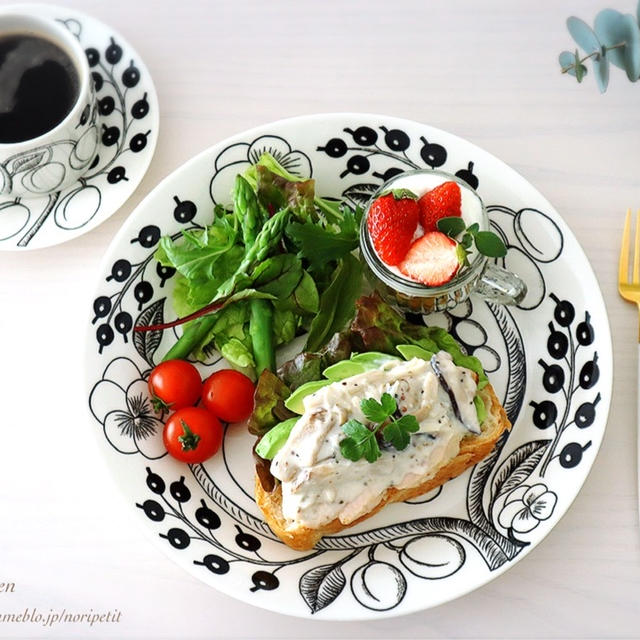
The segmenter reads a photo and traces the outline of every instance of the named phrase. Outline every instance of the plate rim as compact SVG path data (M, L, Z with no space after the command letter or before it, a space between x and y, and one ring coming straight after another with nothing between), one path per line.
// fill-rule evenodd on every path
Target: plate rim
M462 137L424 122L400 117L374 113L348 111L305 114L264 123L230 135L207 147L165 175L145 196L125 220L108 245L100 261L93 285L89 290L92 297L101 282L99 278L113 259L112 252L130 233L130 227L133 221L161 189L181 174L186 174L205 157L214 157L215 153L241 139L250 139L258 134L264 135L269 129L321 119L325 121L353 119L380 120L386 123L393 122L414 127L425 127L469 148L516 175L534 191L548 209L554 213L554 222L559 223L562 231L570 236L572 244L587 267L597 286L597 297L593 301L602 311L602 325L599 331L601 344L606 351L611 367L602 395L603 405L601 411L602 428L594 448L593 458L577 488L552 526L530 545L525 548L512 560L489 572L481 582L462 589L453 596L445 596L436 599L424 606L398 611L398 607L384 611L372 611L363 607L357 610L361 615L351 616L335 615L338 611L323 611L312 615L308 612L287 610L284 606L272 606L258 599L251 601L236 594L224 590L204 580L194 571L180 563L166 546L161 544L150 527L144 525L144 521L136 518L146 537L177 565L193 577L227 597L271 612L308 620L335 621L349 622L384 619L419 613L462 597L486 585L502 575L541 544L568 512L589 477L595 464L607 430L610 414L613 387L614 357L609 315L598 278L580 242L558 211L538 189L518 171L490 152ZM93 355L89 351L93 341L91 313L88 313L83 354L84 396L86 408L88 395L91 389L89 363ZM118 482L101 446L101 431L94 431L101 456L107 465L110 476L123 501L129 497ZM93 417L87 407L86 413L89 418Z

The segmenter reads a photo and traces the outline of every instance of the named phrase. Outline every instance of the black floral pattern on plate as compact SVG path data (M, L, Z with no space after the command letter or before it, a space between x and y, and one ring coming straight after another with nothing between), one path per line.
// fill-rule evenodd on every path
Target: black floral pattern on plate
M566 239L552 217L535 208L512 209L504 205L488 206L493 229L501 235L510 250L505 266L512 269L511 259L525 273L530 292L516 310L472 298L450 312L429 319L443 324L470 352L481 358L490 373L502 378L502 402L512 424L527 410L539 435L510 445L514 434L505 433L492 453L467 473L421 499L404 503L415 515L385 526L370 522L368 527L324 538L311 553L288 552L251 508L232 498L203 465L190 465L189 474L174 475L151 461L139 481L147 483L136 504L162 539L175 550L189 555L194 565L222 579L238 573L250 593L278 590L294 566L299 596L313 614L345 599L375 613L393 610L418 583L452 579L464 571L470 557L480 558L488 572L494 572L515 560L531 543L530 534L553 516L562 492L562 473L569 473L582 463L592 441L585 437L596 418L600 397L597 351L592 348L598 332L589 310L558 295L544 273L563 253ZM126 255L115 261L93 306L97 350L106 358L118 332L144 367L153 367L161 335L149 332L144 340L130 337L134 309L137 323L154 324L165 319L165 300L158 291L174 274L160 270L152 255L161 233L175 232L175 223L197 226L197 208L190 194L177 194L165 206L174 215L166 217L167 228L145 226L131 241L148 249L147 257L133 264ZM405 131L380 125L379 131L370 126L353 126L317 146L317 151L342 164L336 173L346 181L343 197L360 204L385 180L404 169L424 166L445 168L449 155L445 145L422 136L415 142ZM139 403L132 402L134 380L148 376L130 359L130 372L121 383L108 377L119 357L110 361L90 397L91 410L112 446L122 453L137 452L151 458L141 447L142 425L150 429ZM312 175L311 157L278 135L263 135L252 141L230 145L216 156L210 183L211 203L215 202L216 185L255 161L261 150L269 150L294 173ZM526 354L521 327L530 312L549 329L545 353ZM107 379L121 388L120 422L94 406ZM439 499L455 485L457 491L464 487L464 503L457 514L438 514ZM240 490L239 499L251 494L235 473L224 440L223 453L225 473ZM480 183L473 160L468 159L455 172L476 188ZM533 388L535 397L525 406L526 389ZM389 165L385 170L373 166L373 157ZM527 368L527 357L536 358L538 369ZM533 385L526 371L538 373ZM111 441L111 433L119 435L118 445ZM120 442L130 437L129 447Z

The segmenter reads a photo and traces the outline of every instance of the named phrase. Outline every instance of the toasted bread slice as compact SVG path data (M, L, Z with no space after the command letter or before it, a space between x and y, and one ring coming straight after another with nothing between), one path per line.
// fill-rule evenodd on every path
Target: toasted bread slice
M318 529L314 529L303 526L291 527L292 523L284 518L282 512L282 495L281 486L278 482L272 492L265 491L256 475L255 494L256 501L272 531L285 543L293 549L304 551L313 548L323 536L337 533L370 517L379 511L388 503L405 501L423 494L443 484L477 463L489 454L504 431L510 429L511 424L491 385L487 385L479 393L487 408L487 416L481 426L482 432L478 435L470 434L462 439L457 456L438 469L419 485L399 490L391 487L383 493L377 506L368 513L346 525L337 518Z

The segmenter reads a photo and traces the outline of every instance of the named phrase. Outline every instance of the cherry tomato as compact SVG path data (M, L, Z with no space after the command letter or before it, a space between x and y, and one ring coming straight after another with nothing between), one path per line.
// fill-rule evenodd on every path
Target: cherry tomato
M240 422L247 419L252 414L254 403L254 384L247 376L233 369L225 369L213 373L204 383L202 391L202 403L211 413L228 422Z
M189 362L182 360L168 360L157 365L151 372L148 383L154 406L157 411L168 409L175 410L194 405L200 397L202 386L200 375L196 368Z
M223 427L219 420L207 410L199 407L185 407L172 414L165 424L163 432L163 440L166 448L171 456L181 461L189 463L197 463L202 462L215 454L221 446L223 435Z

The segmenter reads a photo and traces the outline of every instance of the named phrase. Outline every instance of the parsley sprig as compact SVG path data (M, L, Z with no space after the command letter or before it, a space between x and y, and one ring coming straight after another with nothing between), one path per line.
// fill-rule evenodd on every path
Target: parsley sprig
M397 410L396 400L389 393L383 393L379 402L374 398L366 398L361 401L360 408L372 425L368 426L357 420L352 418L341 427L347 437L340 442L340 449L343 456L351 461L357 461L364 457L370 463L375 462L381 455L380 447L378 441L378 431L382 436L383 440L393 446L398 451L404 450L410 443L410 434L419 430L419 425L415 416L408 414L403 415L396 419L392 419Z

